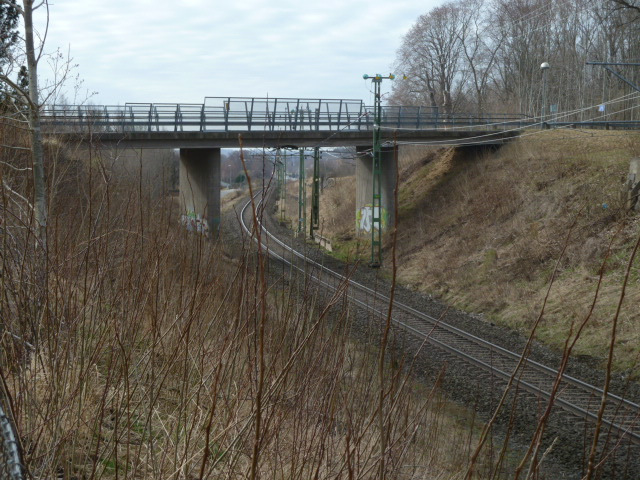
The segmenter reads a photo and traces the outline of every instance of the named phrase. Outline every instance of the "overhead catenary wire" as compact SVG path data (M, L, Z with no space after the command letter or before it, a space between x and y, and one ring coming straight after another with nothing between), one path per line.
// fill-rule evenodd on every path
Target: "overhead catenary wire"
M491 139L491 137L524 130L526 128L533 128L541 126L547 123L544 119L555 117L556 119L563 118L598 107L601 104L594 104L589 106L563 112L560 114L550 114L543 117L533 117L540 120L520 126L509 129L490 132L485 134L468 137L464 139L454 141L448 140L413 141L403 141L401 133L395 143L398 145L422 145L445 146L468 146L494 144L496 139ZM327 136L326 138L309 148L320 147L333 137L343 131L358 123L360 119L369 114L366 112L357 117L354 121ZM640 98L640 94L633 92L605 102L607 105L625 101ZM380 125L380 130L395 131L399 131L417 133L425 129L386 127ZM514 121L496 122L481 125L484 127L506 125L513 122ZM462 127L451 126L446 130L468 130L470 126L460 126ZM591 122L601 118L605 118L613 114L603 114L591 118ZM529 132L519 136L526 136L543 133L541 130L533 132ZM372 148L360 151L360 154L371 153ZM631 110L638 107L630 107L620 112ZM568 126L556 128L570 128ZM356 158L356 156L347 158ZM391 142L387 141L387 145Z
M548 122L542 120L536 122L528 123L524 126L520 126L509 129L490 132L485 134L472 136L462 140L453 141L449 140L411 141L402 141L401 137L409 132L416 133L420 131L419 129L404 129L405 134L399 134L396 143L399 145L439 145L443 146L458 145L480 145L496 142L488 140L489 138L508 133L520 131L526 128L533 128L541 126ZM584 111L591 110L599 105L592 105L590 106L565 112L562 115L558 114L547 116L545 118L553 116L557 118L564 118ZM630 99L635 99L640 98L640 94L634 92L610 101L606 104L621 102ZM593 117L590 121L594 121L601 118L605 118L612 114L605 114ZM490 124L496 126L508 124L514 121ZM386 130L403 130L392 127L380 127ZM622 112L638 108L638 105L622 110ZM575 124L585 123L577 121ZM534 117L538 119L543 117ZM462 127L468 130L468 127ZM453 130L453 127L447 130Z
M447 146L466 146L481 145L494 144L495 142L488 140L472 140L497 134L495 133L473 137L457 142L445 141L401 141L397 142L397 145L418 145ZM529 132L524 132L519 135L520 138L535 135L539 135L548 132L548 130L539 129ZM568 129L572 128L573 124L554 127L555 130ZM623 110L624 111L640 108L640 105L636 106L633 106ZM529 128L541 125L543 123L539 123L535 124L531 124L525 128ZM501 131L498 133L505 133L510 131L523 130L523 128L513 129L514 130ZM575 122L576 125L583 122Z
M605 102L602 102L588 106L556 113L550 114L544 116L528 117L535 121L539 119L539 123L527 124L530 125L539 125L545 122L544 119L565 117L577 114L597 107L601 105L610 105L621 102L640 98L640 94L637 92L632 92L627 94ZM483 127L497 126L513 124L516 120L512 119L499 122L484 123L480 125ZM420 130L415 128L391 127L381 126L380 128L385 130L404 131L409 131L416 132ZM447 128L447 130L468 130L470 126L466 125L456 126L457 125L452 125ZM612 115L613 113L605 115ZM621 112L615 112L616 114ZM455 117L455 114L451 116Z

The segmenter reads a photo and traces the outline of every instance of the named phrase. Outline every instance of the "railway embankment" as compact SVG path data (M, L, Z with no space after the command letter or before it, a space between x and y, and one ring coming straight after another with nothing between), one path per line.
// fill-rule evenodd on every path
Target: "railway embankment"
M635 242L640 234L640 215L627 207L627 185L630 160L640 154L640 134L628 132L558 130L526 133L519 139L497 151L477 155L463 150L419 146L401 147L399 156L398 229L397 255L400 284L475 316L479 329L489 330L496 325L527 336L539 318L535 338L558 352L563 349L567 338L575 339L574 356L597 369L606 366L614 318L623 297L617 320L613 366L622 378L638 381L640 344L640 260L629 263ZM336 256L366 259L369 252L366 238L357 238L346 212L355 208L349 199L349 179L338 179L335 188L326 190L321 207L323 235L330 237ZM391 262L391 236L386 239L382 275L389 274ZM623 284L628 271L628 280L623 294Z
M441 349L423 345L423 340L399 332L397 347L400 358L409 358L419 349L414 365L419 376L434 379L446 370L446 375L441 377L440 384L451 398L479 412L480 418L486 421L493 413L505 384L498 378L459 359L456 355L449 355ZM517 333L485 322L480 318L448 307L428 296L400 287L397 291L397 299L447 324L452 325L516 352L522 351L526 339ZM547 461L558 462L567 468L562 478L579 478L584 469L588 451L582 451L580 447L589 444L584 440L590 436L591 424L567 415L556 405L552 410L543 445L554 452ZM514 442L510 445L517 450L519 445L526 445L535 429L544 401L521 390L509 403L513 408L503 409L496 418L499 435L513 436ZM345 265L338 260L325 256L316 248L304 242L300 237L294 238L289 230L267 213L263 218L267 229L316 261L335 271L344 271ZM362 284L383 292L390 290L388 282L378 271L365 268L354 269L352 264L348 276ZM378 330L378 320L367 314L365 310L353 325L355 335L367 343L367 334ZM600 372L581 362L573 362L568 373L596 386L601 380ZM614 472L620 469L636 468L625 448L621 455L621 449L616 449L615 460L607 464L607 478L618 478ZM553 351L540 344L535 344L530 358L552 367L558 367L561 358ZM631 395L628 390L629 384L623 380L616 383L615 389ZM265 211L275 214L275 204ZM290 267L284 267L282 273L290 272ZM592 401L597 401L597 392Z
M640 231L637 214L628 210L626 184L630 160L638 151L638 136L629 133L556 131L530 135L498 151L477 156L460 150L417 147L401 149L398 230L399 299L437 317L446 312L447 322L519 353L535 323L533 359L552 367L560 365L562 346L575 341L574 354L567 373L594 385L604 385L604 366L612 336L613 316L618 309L612 391L635 401L640 397L636 375L638 320L638 262L629 262ZM353 230L350 178L339 178L323 194L321 209L322 235L330 238L338 259L322 256L297 238L297 242L332 268L341 269L344 258L362 265L352 276L362 282L387 289L391 249L390 237L386 239L384 267L378 272L364 268L369 251L366 239L356 237ZM480 385L470 385L467 372L449 363L445 387L454 397L486 414L494 407L502 387L496 383L489 395L480 395ZM554 458L578 471L585 452L578 456L572 445L588 436L583 422L576 423L561 415L551 420L556 441ZM519 417L529 412L531 418L502 418L499 423L535 424L538 415L533 398L534 408L517 409ZM526 444L527 429L515 428ZM428 359L423 363L425 371L436 363ZM291 238L291 232L281 228L280 235ZM277 230L282 226L272 221L269 228ZM624 298L620 304L625 277Z

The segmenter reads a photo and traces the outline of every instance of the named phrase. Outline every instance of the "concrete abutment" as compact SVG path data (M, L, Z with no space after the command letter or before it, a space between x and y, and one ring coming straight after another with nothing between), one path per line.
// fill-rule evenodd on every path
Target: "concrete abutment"
M372 224L373 210L372 206L373 198L373 159L371 146L358 146L356 150L356 234L361 235L371 234ZM395 157L395 147L382 147L381 166L382 164L381 179L382 231L391 227L394 222L394 189L396 184L397 168Z
M188 229L208 234L218 232L220 217L221 148L180 148L179 182L180 200L182 212L182 218Z

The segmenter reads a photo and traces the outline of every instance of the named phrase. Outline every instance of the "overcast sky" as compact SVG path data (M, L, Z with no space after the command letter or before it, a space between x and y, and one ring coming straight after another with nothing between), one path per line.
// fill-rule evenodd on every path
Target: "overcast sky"
M205 96L233 96L361 99L370 104L370 84L361 79L363 74L389 73L403 35L421 15L444 0L311 0L51 0L49 32L46 43L46 51L69 50L86 90L99 92L91 101L97 104L122 104L130 102L202 103ZM37 22L43 31L45 13L38 10ZM73 91L66 96L73 100Z

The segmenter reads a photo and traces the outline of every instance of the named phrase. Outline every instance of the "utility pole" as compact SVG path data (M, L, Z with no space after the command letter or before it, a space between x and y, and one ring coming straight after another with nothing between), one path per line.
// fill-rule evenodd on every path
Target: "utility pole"
M275 160L277 176L278 188L279 210L280 218L281 222L285 220L286 198L286 151L283 159L281 155L281 150L277 148L276 155L276 160Z
M319 208L320 186L320 151L319 147L314 147L314 157L313 176L311 206L311 216L310 235L313 240L314 237L314 231L319 229Z
M299 236L301 233L304 237L306 230L306 186L304 149L300 147L299 152L299 201L298 224L297 232Z
M615 70L610 67L615 66L640 66L640 63L630 62L603 62L587 61L586 64L589 65L596 65L604 67L608 71L621 80L626 83L630 86L636 91L640 91L640 87L631 81L626 78L621 74Z
M366 80L371 78L374 88L374 113L373 136L373 187L372 202L371 249L371 258L369 266L373 268L380 268L382 261L382 204L381 181L382 166L381 163L381 136L380 129L382 113L381 100L381 85L383 79L395 80L395 75L384 76L377 74L371 77L367 74L362 76Z

